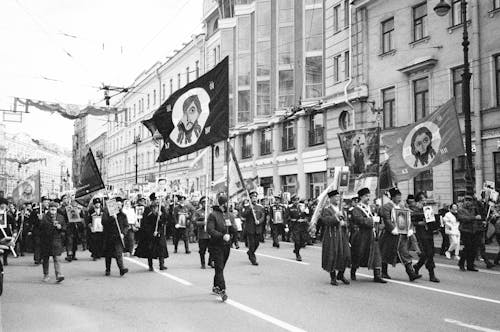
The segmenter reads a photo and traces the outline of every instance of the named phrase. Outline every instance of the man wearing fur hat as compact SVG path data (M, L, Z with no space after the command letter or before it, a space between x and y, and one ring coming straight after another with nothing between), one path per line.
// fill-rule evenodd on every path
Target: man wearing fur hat
M115 258L120 272L120 276L122 276L128 272L128 269L124 267L123 260L123 255L124 245L123 247L124 235L128 230L129 226L126 215L121 211L123 200L117 196L116 200L119 210L118 214L113 216L109 215L109 211L106 212L102 221L103 227L104 248L105 264L105 275L108 276L110 275L111 264L112 258Z

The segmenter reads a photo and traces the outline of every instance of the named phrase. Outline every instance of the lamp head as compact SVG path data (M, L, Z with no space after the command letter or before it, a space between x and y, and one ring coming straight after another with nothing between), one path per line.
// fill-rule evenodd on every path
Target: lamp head
M450 11L451 7L445 0L440 0L440 1L434 8L435 13L439 16L444 16Z

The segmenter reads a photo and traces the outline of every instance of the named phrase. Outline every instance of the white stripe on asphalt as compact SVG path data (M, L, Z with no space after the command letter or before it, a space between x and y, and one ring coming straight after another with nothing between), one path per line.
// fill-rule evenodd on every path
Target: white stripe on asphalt
M458 269L460 268L456 265L452 265L439 263L435 263L436 266L448 268L455 269L459 270ZM500 275L500 272L496 271L486 270L482 269L478 269L479 271L479 272L483 273L496 275Z
M473 330L487 332L500 332L499 330L489 329L491 328L486 328L479 326L468 324L461 322L460 321L446 318L447 319L444 319L445 322L463 327L465 327Z
M191 284L190 282L170 274L166 272L160 271L155 269L154 272L155 272L163 276L178 282L184 285L188 286L192 286L192 282ZM147 268L149 268L149 266L148 265L134 259L126 257L123 258L127 260L128 261L134 263L137 265Z
M229 299L224 302L238 309L250 314L284 329L288 331L295 332L307 332L304 330L299 328L278 319L254 309L233 300ZM174 276L168 273L159 271L155 269L155 272L165 277L169 278L182 284L188 286L193 286L193 284L183 279ZM146 268L150 267L146 264L141 262L135 259L124 257L127 261Z
M305 330L299 328L282 321L266 314L251 308L233 300L229 299L224 302L236 308L269 322L284 329L288 331L295 332L305 332Z
M400 281L389 279L383 279L390 283L393 283L407 286L417 288L423 289L436 292L441 293L472 299L487 302L498 304L500 304L500 300L491 299L467 294L445 290L429 287L407 282ZM357 275L359 275L368 278L373 278L373 276L358 273Z
M306 262L302 262L290 259L273 256L259 253L255 253L255 255L273 259L289 262L298 264L303 265L310 265L310 264ZM240 252L245 252L246 254L246 251L241 249L235 249L233 248L232 250Z

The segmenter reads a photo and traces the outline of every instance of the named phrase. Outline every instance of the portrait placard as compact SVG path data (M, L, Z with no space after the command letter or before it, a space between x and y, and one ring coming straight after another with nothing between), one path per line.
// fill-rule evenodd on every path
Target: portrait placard
M181 211L178 215L178 220L177 224L181 227L185 228L186 227L187 219L187 214L182 212Z
M141 205L137 205L135 208L135 212L137 217L137 219L141 219L143 218L144 210L145 212L145 207Z
M100 216L92 216L92 233L101 232L103 232L102 217Z
M80 216L80 210L78 207L68 206L67 205L66 210L67 215L69 223L74 223L81 222L83 221L81 217Z
M273 218L274 224L282 224L283 222L283 214L281 210L274 210L274 214Z
M7 226L7 214L5 210L4 212L0 213L0 228L6 228Z
M434 221L436 221L434 212L432 206L424 206L423 209L426 223L436 222Z
M392 211L392 218L394 222L396 228L399 234L408 234L408 232L410 225L410 210L406 209L394 208Z
M109 215L114 216L116 216L119 212L119 208L116 199L110 199L106 201L106 206L108 210Z

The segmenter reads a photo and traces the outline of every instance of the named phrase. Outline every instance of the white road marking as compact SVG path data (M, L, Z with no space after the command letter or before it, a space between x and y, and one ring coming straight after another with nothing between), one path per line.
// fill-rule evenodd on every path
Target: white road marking
M288 331L295 332L305 332L305 330L299 328L287 323L268 315L257 310L251 308L233 300L229 299L224 302L236 308L255 316L261 319L271 323Z
M439 263L435 263L436 266L448 268L455 269L459 270L458 269L460 268L456 265L452 265ZM487 270L481 269L479 269L478 268L479 272L484 273L496 275L500 275L500 272L496 271Z
M309 263L305 262L300 262L295 260L284 258L269 255L258 253L254 253L258 256L274 259L284 261L298 264L303 265L310 265ZM232 250L240 252L245 252L246 254L246 251L241 249L232 249Z
M304 330L299 328L278 319L235 301L230 299L229 299L224 302L238 309L275 325L288 331L295 332L307 332ZM168 273L159 271L155 269L155 272L165 277L169 278L182 284L186 286L193 286L193 284L185 280L172 275ZM128 261L142 267L149 268L147 264L141 262L135 259L123 257Z
M188 281L185 280L170 274L166 272L160 271L155 269L154 272L155 272L163 276L173 280L187 286L192 286L193 284ZM128 261L134 263L137 265L147 268L149 268L149 266L148 265L134 259L126 257L123 258L127 260Z
M445 318L444 321L448 323L468 328L473 330L487 332L500 332L500 330L496 330L475 325L469 324L464 323L457 320L456 320Z
M407 286L417 288L423 289L435 292L442 293L455 296L472 299L491 303L500 304L500 300L491 299L472 295L463 293L445 290L429 287L413 283L406 282L389 279L383 279L388 282ZM358 273L358 275L368 278L373 278L373 276Z

